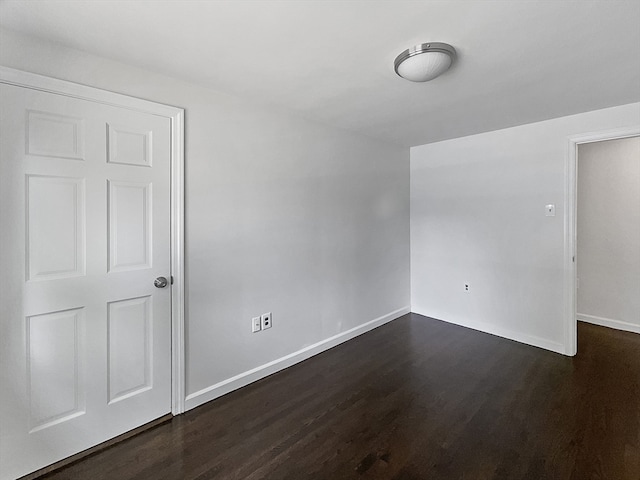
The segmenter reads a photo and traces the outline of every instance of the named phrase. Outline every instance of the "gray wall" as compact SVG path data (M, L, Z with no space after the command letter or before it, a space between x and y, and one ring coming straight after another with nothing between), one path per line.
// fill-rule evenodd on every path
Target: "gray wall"
M578 153L577 251L577 268L579 283L577 294L577 305L578 319L640 333L640 137L628 138L580 145Z
M389 320L409 309L409 150L237 99L202 87L5 31L0 38L0 64L7 66L186 108L186 188L187 380L188 408L196 405L256 377L252 370L376 319ZM252 335L251 318L264 312L273 312L273 329Z
M565 175L570 136L632 126L640 124L640 104L636 103L411 148L411 275L412 311L563 353L569 353L564 336L564 327L566 323L564 289L564 219L566 179ZM556 217L545 217L546 204L556 204ZM470 292L464 292L464 283L470 284Z

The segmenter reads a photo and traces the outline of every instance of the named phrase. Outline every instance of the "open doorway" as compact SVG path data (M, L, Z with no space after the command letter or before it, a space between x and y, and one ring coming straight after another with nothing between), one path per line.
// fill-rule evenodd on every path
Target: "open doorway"
M569 147L566 229L566 308L565 353L571 355L577 354L577 322L581 321L638 333L640 327L640 126L631 129L571 138Z
M640 136L630 137L578 145L577 191L577 243L576 247L577 293L577 320L602 326L640 333Z

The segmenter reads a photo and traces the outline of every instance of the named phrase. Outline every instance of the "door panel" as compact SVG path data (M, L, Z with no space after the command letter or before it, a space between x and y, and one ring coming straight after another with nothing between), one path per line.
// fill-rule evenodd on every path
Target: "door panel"
M84 179L38 175L26 175L26 247L27 281L40 280L51 280L67 277L84 275L85 253L84 243L85 233L84 224L85 212Z
M0 479L13 478L58 461L171 412L171 287L156 289L152 283L157 276L170 277L170 122L168 118L16 86L0 85L0 207L1 275L0 372L2 380L0 422Z
M151 184L109 180L108 193L109 271L114 272L138 269L147 269L151 267L151 250L152 246L151 237Z
M108 162L142 166L152 166L152 131L143 129L135 129L131 127L123 126L119 126L108 124Z
M71 117L66 115L27 110L27 130L26 134L27 154L58 158L64 158L84 160L83 149L84 142L83 127L83 119Z
M108 308L108 400L109 404L131 397L152 388L152 368L151 361L152 323L151 300L149 296L139 298L125 299L109 303Z
M34 432L68 420L85 413L84 384L80 380L80 371L85 359L81 352L82 331L84 324L83 308L60 311L27 317L27 384L29 403L29 431Z

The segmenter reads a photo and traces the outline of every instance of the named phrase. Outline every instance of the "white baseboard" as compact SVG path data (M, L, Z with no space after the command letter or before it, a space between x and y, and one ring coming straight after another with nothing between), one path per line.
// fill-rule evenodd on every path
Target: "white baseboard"
M299 350L290 354L227 379L188 395L185 400L185 411L191 409L263 378L309 358L373 329L411 312L410 306L406 306L346 331Z
M497 336L511 340L565 355L566 354L564 344L532 335L525 334L494 325L483 322L451 321L450 320L438 319L438 320ZM426 313L418 312L414 308L414 312L431 318L435 318Z
M597 325L620 330L636 333L640 333L640 325L638 325L618 320L611 319L607 318L584 314L577 313L576 316L577 320L580 321Z

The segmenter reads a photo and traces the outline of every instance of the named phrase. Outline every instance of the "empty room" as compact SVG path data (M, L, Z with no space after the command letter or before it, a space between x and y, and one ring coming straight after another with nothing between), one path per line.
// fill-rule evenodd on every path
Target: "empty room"
M205 480L499 480L640 480L640 1L627 0L0 0L0 480Z

